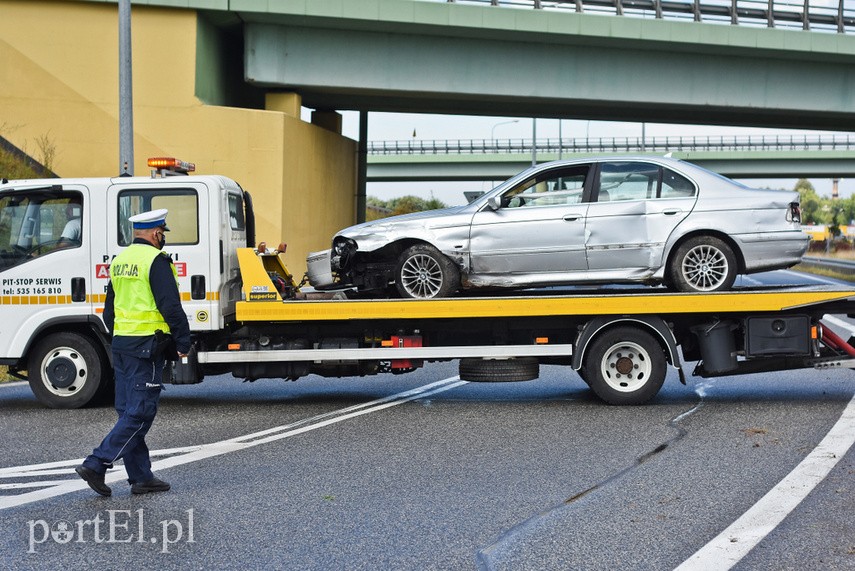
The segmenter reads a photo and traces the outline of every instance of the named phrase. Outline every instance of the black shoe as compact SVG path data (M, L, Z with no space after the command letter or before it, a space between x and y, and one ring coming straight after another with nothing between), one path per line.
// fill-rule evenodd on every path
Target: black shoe
M75 467L76 473L96 492L101 495L107 497L111 496L112 492L110 487L105 484L104 478L104 474L100 474L89 468L82 465Z
M144 494L152 492L164 492L170 490L170 484L161 480L154 476L152 479L146 482L136 483L132 484L131 491L134 494Z

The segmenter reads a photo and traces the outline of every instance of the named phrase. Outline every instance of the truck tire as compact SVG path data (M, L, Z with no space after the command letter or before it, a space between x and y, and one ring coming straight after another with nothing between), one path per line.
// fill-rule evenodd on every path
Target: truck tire
M428 299L448 297L454 293L459 286L459 273L453 262L432 246L425 244L417 244L406 249L399 257L395 270L395 283L399 294L405 298Z
M676 290L684 292L704 292L725 291L730 289L735 281L737 274L737 267L736 258L730 246L721 239L711 236L697 236L687 240L677 248L670 267L668 271L670 279L666 281L671 283Z
M50 334L36 344L31 352L28 364L28 376L31 390L41 403L51 408L71 409L85 406L98 397L102 389L102 381L104 377L104 362L98 349L90 338L76 333L67 332Z
M666 372L666 358L661 346L650 333L635 327L623 326L606 331L597 337L592 343L584 359L585 380L597 396L610 405L639 405L647 402L655 396L662 387Z
M473 358L461 359L459 363L459 375L461 380L473 382L510 382L527 381L535 379L539 376L539 364L536 358L526 357L524 358L500 359L483 359Z

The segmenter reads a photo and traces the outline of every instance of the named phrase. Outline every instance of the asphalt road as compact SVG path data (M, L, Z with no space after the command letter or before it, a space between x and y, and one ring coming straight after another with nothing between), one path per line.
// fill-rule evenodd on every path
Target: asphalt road
M61 411L41 409L25 385L0 386L0 569L121 568L199 569L472 569L491 570L590 569L652 569L703 568L691 558L732 524L741 524L712 547L712 569L855 569L855 449L831 458L834 448L816 448L831 433L840 447L855 431L855 373L848 370L790 372L706 380L691 378L685 387L671 371L661 393L646 407L608 407L596 400L576 374L554 366L542 367L540 380L510 384L458 383L455 363L437 363L410 375L330 380L312 377L294 383L270 380L247 384L225 375L195 386L168 386L148 442L154 452L155 471L174 486L168 493L132 497L120 466L115 472L112 498L97 497L71 470L112 426L114 415L108 408ZM793 492L807 497L787 508ZM818 466L836 459L826 476ZM752 506L768 509L750 520ZM741 548L747 553L733 565L730 561Z

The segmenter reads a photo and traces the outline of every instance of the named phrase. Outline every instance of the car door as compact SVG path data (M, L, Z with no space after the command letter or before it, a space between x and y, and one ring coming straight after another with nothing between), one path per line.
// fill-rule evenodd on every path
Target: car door
M585 270L587 266L584 239L584 223L587 206L584 201L590 165L576 165L542 172L504 192L495 208L486 206L474 215L470 232L471 264L472 274L529 274L552 273Z
M687 216L694 206L696 198L696 186L680 174L656 164L640 161L601 162L593 187L592 200L587 215L585 232L588 267L590 271L604 271L634 274L656 270L663 262L664 247L668 238L678 224Z

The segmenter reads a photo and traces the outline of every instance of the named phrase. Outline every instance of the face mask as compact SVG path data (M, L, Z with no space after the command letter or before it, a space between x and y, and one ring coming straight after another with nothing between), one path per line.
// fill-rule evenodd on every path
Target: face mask
M161 231L159 235L158 241L159 243L159 249L161 249L162 250L165 245L166 241L165 234Z

